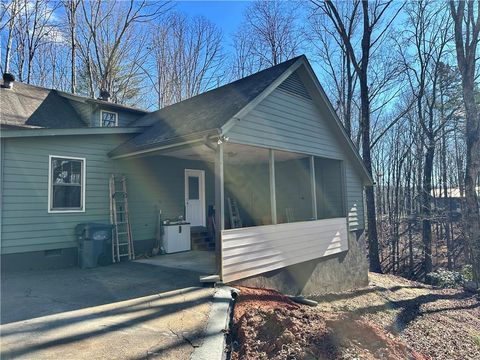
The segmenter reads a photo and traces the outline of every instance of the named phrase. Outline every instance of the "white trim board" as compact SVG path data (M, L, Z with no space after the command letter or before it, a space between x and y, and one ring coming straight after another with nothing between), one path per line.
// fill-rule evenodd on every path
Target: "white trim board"
M86 158L74 157L70 156L54 155L49 155L48 166L48 200L47 209L48 213L84 213L86 208ZM52 198L52 171L51 164L52 158L58 158L65 159L78 160L82 161L82 192L81 190L82 196L82 208L78 209L52 210L51 204Z

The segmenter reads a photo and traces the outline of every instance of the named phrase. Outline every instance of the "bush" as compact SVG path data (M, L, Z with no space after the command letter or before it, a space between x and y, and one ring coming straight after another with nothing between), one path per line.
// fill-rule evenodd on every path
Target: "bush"
M462 269L462 276L465 282L466 281L473 281L473 266L469 264L467 265L465 265Z
M441 268L437 270L428 274L426 278L427 282L432 285L437 286L444 288L452 288L461 287L464 282L464 278L461 272L451 271Z

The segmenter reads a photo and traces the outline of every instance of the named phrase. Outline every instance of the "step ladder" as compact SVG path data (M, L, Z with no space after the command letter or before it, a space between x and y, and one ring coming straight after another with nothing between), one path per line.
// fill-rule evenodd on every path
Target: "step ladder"
M110 197L110 221L113 226L112 253L113 262L120 262L124 258L131 260L135 259L134 249L129 218L128 198L127 193L126 180L125 176L116 176L112 174L109 181Z
M229 197L227 199L230 217L230 224L232 229L237 228L241 228L242 226L242 219L241 219L237 204L236 199Z

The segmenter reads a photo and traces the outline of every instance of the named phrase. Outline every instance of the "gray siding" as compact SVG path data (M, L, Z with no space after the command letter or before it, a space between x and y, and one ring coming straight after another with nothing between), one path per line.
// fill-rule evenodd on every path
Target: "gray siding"
M334 134L331 128L334 124L330 125L323 120L318 109L312 100L292 94L281 89L277 88L247 115L233 126L228 133L230 141L256 146L284 150L344 161L347 208L349 214L349 230L356 230L364 227L363 214L363 203L362 199L363 189L361 178L346 150L346 144Z
M73 247L77 245L74 236L74 228L76 224L84 222L109 222L108 177L113 170L113 163L108 159L107 152L124 140L119 136L70 136L64 137L1 139L5 144L3 177L1 250L3 254ZM49 155L69 156L86 158L86 190L85 213L48 213L48 181Z
M126 139L121 136L82 136L18 139L2 139L5 145L3 179L1 244L2 254L36 251L73 247L77 246L73 230L78 223L95 222L109 223L109 176L113 173L126 175L129 195L130 217L134 241L155 239L157 208L162 208L164 218L176 218L180 215L184 215L184 168L205 170L206 196L206 206L214 204L214 195L213 164L195 161L189 161L166 157L144 158L120 161L113 161L107 156L108 152ZM48 213L48 167L49 155L69 156L86 158L86 193L85 212L73 213Z
M180 215L185 217L184 169L196 169L205 171L205 197L206 215L209 205L214 205L214 185L213 164L199 161L182 160L171 157L158 156L154 157L137 158L117 161L116 165L117 171L126 174L129 200L130 218L134 240L150 240L155 238L158 209L162 209L162 218L177 219Z

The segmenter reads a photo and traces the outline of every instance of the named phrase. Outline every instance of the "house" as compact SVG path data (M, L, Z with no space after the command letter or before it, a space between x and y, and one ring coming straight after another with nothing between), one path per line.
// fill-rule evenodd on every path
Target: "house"
M457 187L451 188L446 188L446 198L445 195L445 189L441 188L435 188L431 190L432 204L435 212L441 215L446 216L453 221L459 221L462 217L462 212L464 211L466 204L465 194L465 190ZM477 196L480 196L480 187L477 187L476 190ZM480 202L479 205L480 208Z
M219 278L224 282L275 287L283 291L311 293L345 289L366 284L368 268L365 255L363 189L373 183L355 147L346 134L327 97L305 56L300 56L239 80L154 112L148 112L111 103L105 99L91 99L19 83L4 84L1 90L1 193L1 235L2 267L7 268L75 265L77 245L73 229L77 223L109 221L109 201L108 180L111 173L125 174L128 182L130 215L136 253L151 250L155 234L158 208L162 210L164 218L184 217L196 229L206 229L214 213L216 258ZM57 184L52 179L52 170L59 166L73 179L69 184ZM237 204L242 226L232 226L229 212L232 202Z

